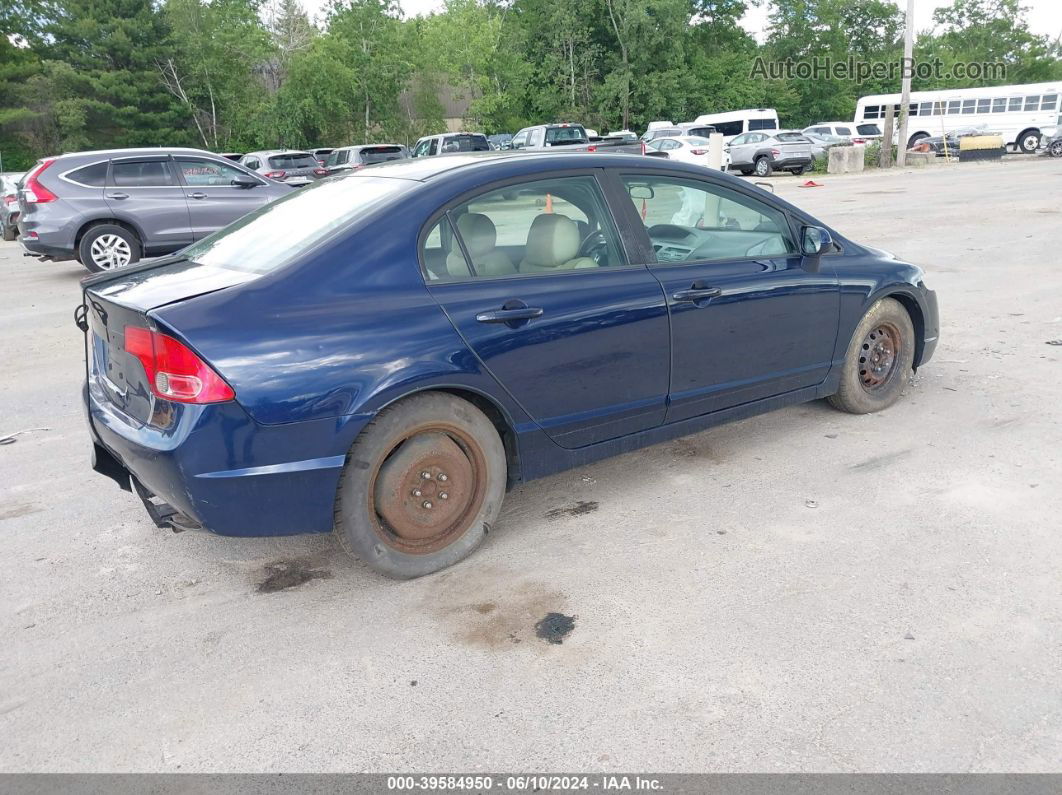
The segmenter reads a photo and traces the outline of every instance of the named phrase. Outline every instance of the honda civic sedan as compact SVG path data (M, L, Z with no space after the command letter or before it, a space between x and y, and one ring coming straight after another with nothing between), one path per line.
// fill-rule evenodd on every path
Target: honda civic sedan
M938 306L918 267L849 240L789 203L731 176L678 162L617 154L488 154L402 160L317 183L261 209L172 257L86 279L76 321L86 333L88 418L96 469L139 495L157 525L239 536L334 532L344 548L384 574L405 579L433 572L468 556L495 526L506 491L518 483L790 404L823 398L845 412L866 413L889 408L938 343Z

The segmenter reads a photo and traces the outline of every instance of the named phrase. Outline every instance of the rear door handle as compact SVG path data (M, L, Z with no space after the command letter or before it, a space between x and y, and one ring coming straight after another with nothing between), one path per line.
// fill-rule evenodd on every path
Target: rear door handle
M107 198L118 200L123 200L129 198L129 194L120 192L113 193L108 193Z
M723 291L719 288L706 286L699 282L695 282L689 289L677 291L672 296L673 300L677 302L696 302L719 296Z
M189 198L196 199L203 199L207 198L207 194L200 192L191 193L187 194Z
M480 312L476 316L476 321L483 323L510 323L516 321L526 321L541 316L544 311L542 308L532 307L521 307Z

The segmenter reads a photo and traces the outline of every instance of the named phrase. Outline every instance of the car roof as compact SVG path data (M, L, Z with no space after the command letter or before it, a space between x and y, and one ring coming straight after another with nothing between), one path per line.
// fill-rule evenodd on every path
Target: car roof
M387 162L357 173L367 178L372 177L398 178L419 181L430 181L442 175L460 170L505 171L512 166L533 160L538 170L583 169L609 167L644 168L686 170L690 169L680 163L657 158L648 158L638 154L599 152L594 153L564 152L528 152L519 150L445 154L433 157L421 157ZM484 173L485 180L493 177Z
M140 155L194 154L195 155L203 155L217 158L222 156L216 153L201 149L188 147L139 147L135 148L124 148L80 151L63 153L59 158L69 158L86 156L99 157L134 157Z

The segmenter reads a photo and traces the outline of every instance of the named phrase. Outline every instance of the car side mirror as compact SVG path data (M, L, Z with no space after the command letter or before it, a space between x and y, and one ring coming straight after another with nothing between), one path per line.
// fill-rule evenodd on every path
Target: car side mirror
M235 187L245 189L253 188L261 184L258 180L248 175L240 174L232 178L230 184Z
M819 263L821 256L833 248L833 240L829 231L822 227L808 225L803 228L801 245L804 256L804 261L809 270L818 270Z

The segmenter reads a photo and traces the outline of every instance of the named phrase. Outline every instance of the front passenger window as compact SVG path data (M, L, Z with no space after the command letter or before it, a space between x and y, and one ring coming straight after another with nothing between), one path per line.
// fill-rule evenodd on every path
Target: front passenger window
M241 170L217 161L195 158L178 157L176 161L184 183L190 187L229 187L233 179L238 176L245 176L245 172Z
M706 182L670 177L625 175L623 179L631 199L643 220L658 262L687 262L785 256L798 253L785 214L760 200L722 186Z

